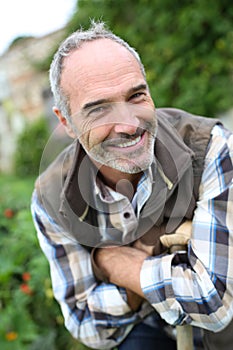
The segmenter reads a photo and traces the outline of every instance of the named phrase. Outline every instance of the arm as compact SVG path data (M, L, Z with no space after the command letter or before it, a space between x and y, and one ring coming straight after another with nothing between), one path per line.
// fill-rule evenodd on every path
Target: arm
M105 276L110 279L110 282L126 288L130 293L131 297L138 295L137 300L143 300L140 298L144 298L140 283L140 273L144 260L148 257L153 255L153 246L143 244L140 240L134 241L133 247L121 247L98 249L95 254L96 265L99 271ZM191 237L192 222L187 220L181 225L177 229L174 234L169 235L165 234L159 238L162 243L173 252L180 249L186 250L186 247ZM119 270L123 272L119 276Z
M126 288L140 296L144 298L140 283L140 273L142 265L144 261L148 255L144 251L136 249L131 247L120 246L118 247L110 247L98 249L96 256L96 263L113 284Z
M122 339L132 327L132 323L137 319L137 314L132 311L127 302L126 291L111 284L102 283L98 284L93 274L89 252L80 245L49 217L37 199L36 194L34 194L32 204L32 212L34 221L37 231L40 245L49 262L53 287L54 295L61 307L66 326L73 336L88 346L101 349L115 347Z
M232 214L233 188L233 136L222 133L222 129L217 127L211 145L206 158L205 168L200 189L200 199L198 203L193 222L192 236L188 248L188 252L177 252L170 255L165 255L145 258L134 248L121 247L102 250L98 258L99 262L109 275L110 280L119 285L128 288L142 296L143 295L168 323L176 325L185 322L214 331L220 331L229 323L233 315L233 262L231 257L233 228ZM127 270L120 265L123 260ZM117 262L114 254L121 257ZM113 264L106 266L106 261Z

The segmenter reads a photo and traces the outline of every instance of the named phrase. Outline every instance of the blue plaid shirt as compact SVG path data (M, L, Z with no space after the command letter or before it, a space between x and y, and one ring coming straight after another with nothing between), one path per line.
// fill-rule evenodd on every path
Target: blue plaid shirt
M233 314L233 134L219 126L215 126L212 131L212 136L205 162L205 166L199 191L199 198L193 219L192 236L189 242L188 251L149 257L144 261L141 271L141 286L145 296L145 300L138 312L133 312L127 303L127 297L124 289L112 284L97 283L91 265L90 253L50 218L34 193L32 201L32 212L41 247L49 262L54 293L55 297L60 304L65 321L65 325L74 337L90 347L102 349L109 349L120 343L127 335L135 323L145 318L152 310L156 310L167 323L174 325L187 323L213 331L220 331L230 322ZM108 188L102 188L103 184L95 184L96 198L96 205L101 206L101 201L105 201L104 205L128 207L130 211L137 212L131 220L137 220L140 215L140 209L149 197L151 193L151 168L143 177L138 185L137 192L132 205L128 203L126 198ZM126 236L134 222L125 222L121 217L113 217ZM99 226L104 235L104 228L107 224L103 213L98 216ZM106 192L104 197L100 194Z

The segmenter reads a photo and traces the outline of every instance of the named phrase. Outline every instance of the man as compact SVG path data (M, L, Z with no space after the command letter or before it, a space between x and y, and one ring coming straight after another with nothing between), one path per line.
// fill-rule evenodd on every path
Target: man
M215 120L193 116L183 111L172 109L155 109L146 80L143 66L137 53L126 43L106 29L103 23L94 23L88 31L75 32L62 43L51 64L50 79L56 105L54 112L75 142L63 151L37 181L32 203L32 212L41 247L49 260L54 293L61 306L66 326L73 336L91 348L108 349L116 347L121 350L132 349L176 349L175 341L169 336L169 326L188 324L209 330L210 334L221 331L230 323L233 313L233 265L231 248L233 228L232 212L233 184L233 136Z

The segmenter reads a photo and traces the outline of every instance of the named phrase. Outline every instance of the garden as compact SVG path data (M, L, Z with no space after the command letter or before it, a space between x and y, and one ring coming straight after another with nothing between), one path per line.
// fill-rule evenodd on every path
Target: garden
M232 75L233 33L232 28L233 8L227 0L216 0L210 5L210 1L178 1L120 0L115 2L100 0L96 7L96 0L79 0L75 11L67 27L67 34L81 26L85 28L89 25L89 18L103 18L111 29L138 49L146 68L148 82L157 107L168 106L182 108L193 113L209 116L215 116L232 108ZM58 304L54 299L50 280L48 263L39 246L30 211L30 200L35 180L38 175L41 157L49 135L44 117L26 127L18 142L12 175L0 174L0 334L0 350L83 350L87 348L72 338L64 326L63 318ZM46 60L36 65L47 74L53 52L49 52Z
M0 174L0 233L1 237L0 246L0 349L7 350L83 350L87 348L75 341L66 330L63 323L63 318L59 307L53 296L50 279L48 263L41 250L38 243L35 229L32 221L30 209L30 200L38 167L39 155L44 144L47 133L43 119L25 130L19 140L16 164L16 170L17 176ZM37 142L35 147L35 138Z

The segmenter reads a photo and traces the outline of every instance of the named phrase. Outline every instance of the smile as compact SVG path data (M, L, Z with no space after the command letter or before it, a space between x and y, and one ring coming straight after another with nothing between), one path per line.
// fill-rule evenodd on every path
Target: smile
M129 142L126 142L118 144L118 147L123 148L130 147L135 145L140 142L141 138L141 136L138 136L136 139L128 141Z

